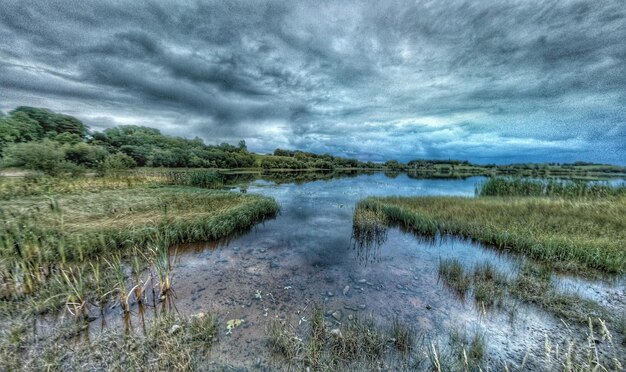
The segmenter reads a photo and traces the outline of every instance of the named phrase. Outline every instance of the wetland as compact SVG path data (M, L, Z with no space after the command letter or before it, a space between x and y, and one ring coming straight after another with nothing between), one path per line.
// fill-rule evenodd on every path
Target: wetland
M224 191L174 185L166 178L134 175L131 183L117 179L108 190L97 191L90 180L86 191L54 186L57 196L31 195L3 204L5 223L3 254L3 362L8 370L21 364L38 370L50 365L63 369L97 368L160 369L352 369L415 370L441 369L540 370L572 366L618 370L625 364L624 323L626 300L623 260L623 195L569 200L537 197L496 203L520 206L528 212L554 202L594 215L592 204L597 203L614 225L600 223L613 240L606 248L615 256L594 260L535 255L511 243L483 240L478 234L456 231L449 218L461 219L463 209L479 224L485 204L496 197L477 196L477 188L489 181L484 176L461 179L419 179L403 173L363 172L341 173L242 174L225 176ZM403 205L444 225L429 231L404 222L384 204ZM19 220L27 212L33 228L17 228L5 221ZM580 232L574 246L596 235ZM21 259L12 261L10 252L19 245ZM573 220L589 229L589 221L582 217ZM553 239L540 229L528 234ZM621 181L612 181L611 189L621 188ZM500 212L515 220L515 211Z

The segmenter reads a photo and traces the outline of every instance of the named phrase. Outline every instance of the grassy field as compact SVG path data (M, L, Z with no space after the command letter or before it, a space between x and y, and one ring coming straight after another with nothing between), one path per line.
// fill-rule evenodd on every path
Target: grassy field
M245 230L278 212L280 206L270 197L209 189L220 186L221 178L214 172L193 170L181 172L138 172L100 177L55 178L41 177L1 180L0 194L0 370L31 370L103 368L110 370L123 369L191 370L208 363L208 352L217 333L217 320L209 315L200 319L169 315L167 304L173 293L175 285L169 247L178 243L215 240ZM132 311L141 311L147 304L163 312L151 322L146 335L124 334L124 329L112 329L91 342L73 342L76 336L84 333L93 314L108 307L116 307L124 317ZM45 314L62 317L49 334L38 334L32 320Z
M553 265L556 269L577 270L594 269L614 273L626 273L626 196L610 198L580 199L512 197L490 197L472 198L450 197L402 197L368 198L358 204L357 209L368 209L381 210L391 221L422 234L434 235L438 233L457 235L474 239L497 247L501 249L516 252Z
M0 226L0 234L3 238L0 247L0 256L7 257L15 255L26 257L39 256L45 261L53 262L64 259L80 259L98 254L114 252L118 249L164 241L169 244L217 239L246 228L267 216L277 212L278 206L273 200L265 197L186 187L165 186L152 188L142 186L119 190L104 190L96 193L88 192L50 196L27 197L0 202L3 222Z

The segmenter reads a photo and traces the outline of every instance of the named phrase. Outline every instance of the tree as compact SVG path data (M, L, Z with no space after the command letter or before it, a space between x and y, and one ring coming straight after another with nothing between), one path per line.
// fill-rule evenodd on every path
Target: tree
M125 170L128 169L135 168L137 164L131 157L123 153L118 153L114 154L109 154L105 159L100 165L99 170L101 174L104 174L113 171Z
M56 175L67 172L76 172L79 168L74 164L65 159L65 152L61 146L57 143L48 139L38 142L17 143L9 145L5 150L4 165L9 166L21 167L27 169L41 171L50 175Z
M85 138L87 134L87 128L81 121L74 117L67 115L55 113L47 109L24 106L21 106L10 112L11 116L21 113L30 119L36 121L40 129L39 133L45 136L53 136L60 133L72 133L77 135L82 138Z
M239 153L240 152L248 153L246 152L248 152L245 140L240 140L238 144Z

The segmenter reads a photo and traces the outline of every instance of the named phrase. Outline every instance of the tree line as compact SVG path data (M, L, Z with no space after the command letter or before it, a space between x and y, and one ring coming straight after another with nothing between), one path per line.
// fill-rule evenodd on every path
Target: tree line
M6 114L0 113L0 154L2 166L37 170L52 174L81 172L86 169L94 169L101 171L132 168L137 166L160 167L189 167L228 168L251 167L255 162L254 156L248 152L245 141L240 141L237 146L229 144L208 145L198 137L191 139L164 135L157 129L141 126L127 125L110 128L100 132L91 130L77 118L67 115L56 113L48 109L20 106Z

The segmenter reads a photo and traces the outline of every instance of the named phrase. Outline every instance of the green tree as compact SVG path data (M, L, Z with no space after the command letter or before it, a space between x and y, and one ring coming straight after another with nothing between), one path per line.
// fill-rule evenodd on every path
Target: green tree
M37 108L26 106L21 106L10 112L11 116L18 114L22 114L36 122L40 128L39 132L45 136L53 136L60 133L72 133L77 135L82 138L85 138L87 134L87 127L78 119L68 115L55 113L50 110L41 108Z
M56 175L70 172L75 173L80 170L76 165L66 160L64 149L57 143L48 139L42 141L10 144L5 150L5 156L3 160L4 166L11 166L40 171L50 175Z

